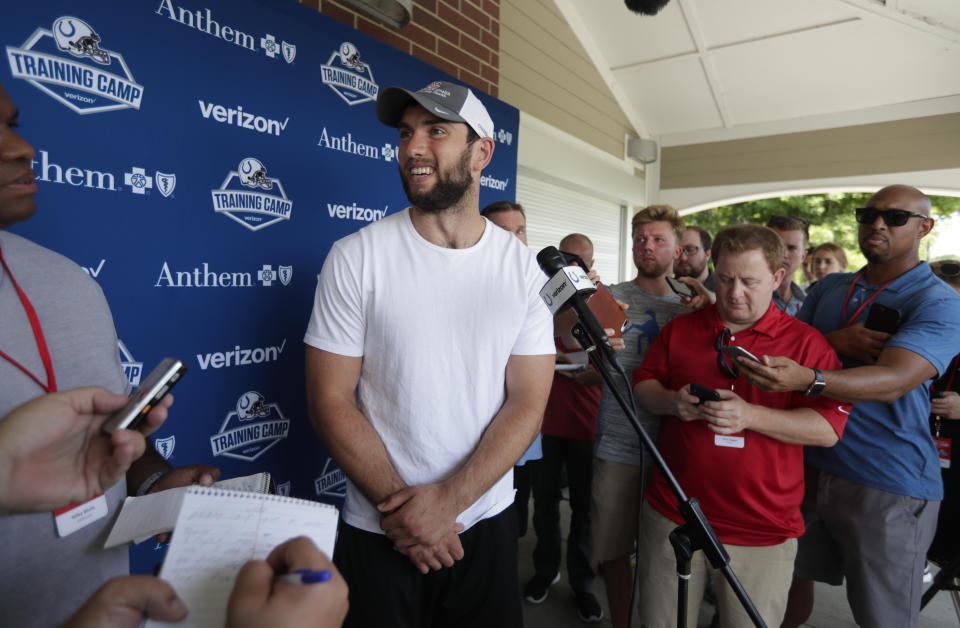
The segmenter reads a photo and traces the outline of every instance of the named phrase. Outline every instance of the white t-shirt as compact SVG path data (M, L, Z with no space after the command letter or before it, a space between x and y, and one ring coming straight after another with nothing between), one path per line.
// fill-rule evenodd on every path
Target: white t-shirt
M541 272L531 251L510 233L488 222L478 243L466 249L440 248L416 233L408 209L385 218L334 243L318 279L314 307L304 341L315 348L345 356L364 357L357 393L358 407L378 433L397 472L409 486L442 481L454 474L473 452L487 426L505 400L505 369L509 356L554 354L552 319L538 292L548 278ZM467 528L504 510L513 502L512 469L456 519ZM378 511L348 479L343 518L350 526L381 534Z

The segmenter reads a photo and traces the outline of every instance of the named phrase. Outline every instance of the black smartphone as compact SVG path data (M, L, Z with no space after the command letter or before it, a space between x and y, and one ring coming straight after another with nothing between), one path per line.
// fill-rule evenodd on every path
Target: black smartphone
M891 334L896 333L900 320L900 312L893 308L877 303L873 303L870 307L865 324L866 328Z
M706 401L720 401L721 399L717 391L713 389L705 387L694 382L690 384L690 392L701 400L695 405L699 405Z
M944 392L942 391L931 390L930 393L930 399L932 400L936 399L940 399L944 397Z
M165 358L148 376L138 389L133 393L125 406L111 415L104 424L102 430L108 434L118 429L134 429L149 412L173 387L187 370L186 366L179 360L175 358Z
M693 298L696 294L695 290L690 286L670 276L666 276L665 279L672 290L680 296L685 297Z

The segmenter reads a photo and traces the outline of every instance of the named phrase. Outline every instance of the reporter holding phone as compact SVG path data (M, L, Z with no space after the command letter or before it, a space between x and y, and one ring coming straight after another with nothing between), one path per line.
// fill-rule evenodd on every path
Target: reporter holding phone
M630 556L636 543L641 483L644 476L649 483L653 460L644 456L636 432L605 384L601 398L594 456L591 495L591 544L594 560L601 563L613 628L624 628L627 624L633 576L630 564ZM627 305L628 326L623 330L624 349L617 354L626 373L632 373L663 326L677 315L689 311L681 297L672 290L667 281L681 252L679 244L684 225L676 209L666 205L653 205L640 210L632 219L633 260L638 272L633 280L609 286L609 291L615 299ZM658 416L641 412L640 421L653 439L657 438L662 422Z
M128 398L95 386L45 394L16 408L0 420L0 513L42 512L89 499L120 481L132 462L143 454L145 447L144 432L119 428L109 435L101 429L112 413L126 405ZM268 625L277 628L340 627L348 607L346 583L333 565L307 538L299 537L279 545L264 561L250 561L241 569L229 601L227 628L243 628ZM136 628L144 618L175 622L184 618L189 611L169 584L153 576L118 576L104 583L63 626L67 628ZM275 576L303 569L325 570L328 576L322 586L275 584ZM169 394L150 411L140 428L148 434L161 426L174 399Z
M732 558L732 566L768 626L778 626L785 613L797 542L804 529L800 506L804 490L802 444L833 445L842 436L849 407L814 394L763 392L740 375L747 357L730 358L722 349L734 344L759 357L773 353L788 353L800 362L822 368L838 368L839 360L822 335L774 306L771 296L785 278L783 241L773 230L757 225L738 225L722 229L715 237L712 250L715 267L716 304L699 311L676 317L662 329L634 374L636 400L649 412L666 417L660 440L661 453L686 492L700 501L703 511ZM643 506L638 556L641 578L638 608L643 625L668 626L675 622L677 591L674 553L667 536L682 520L675 498L658 469ZM702 552L692 560L687 615L696 617L709 573L713 574L721 625L750 625L750 621L722 574L711 567Z
M818 373L786 357L772 357L763 365L740 363L744 374L757 385L771 391L799 391L816 384L827 395L854 404L843 441L831 449L807 448L806 464L819 469L816 520L808 523L808 532L801 541L797 564L797 577L839 584L847 578L848 596L857 624L869 626L917 626L925 555L933 537L943 488L937 452L928 424L930 409L928 381L946 372L953 357L960 351L960 338L955 331L960 315L960 295L938 279L919 256L920 242L933 230L930 199L917 188L894 184L877 191L856 214L860 247L869 263L857 272L827 275L811 289L798 317L821 331L841 357L844 369ZM893 336L866 328L864 321L873 302L900 311L900 324Z
M66 257L7 230L10 226L29 219L37 210L33 147L16 133L21 114L0 84L0 321L0 383L0 416L29 401L55 391L97 385L117 394L128 392L129 383L121 367L112 313L98 284ZM134 462L123 480L89 501L89 508L100 515L77 524L68 514L57 516L53 511L0 515L0 537L17 541L0 544L0 565L14 565L18 568L0 570L0 606L5 624L21 627L59 625L106 579L130 572L127 548L102 549L102 536L128 489L133 493L195 482L212 483L220 473L216 468L196 465L174 469L147 442L144 455ZM25 116L24 127L43 122Z
M126 405L128 398L97 387L87 387L42 395L14 409L0 420L0 514L12 512L37 512L53 510L72 503L84 502L105 491L121 480L133 461L142 455L146 447L145 436L161 426L174 399L169 395L151 410L143 425L143 430L118 430L111 434L104 433L102 427L112 413Z

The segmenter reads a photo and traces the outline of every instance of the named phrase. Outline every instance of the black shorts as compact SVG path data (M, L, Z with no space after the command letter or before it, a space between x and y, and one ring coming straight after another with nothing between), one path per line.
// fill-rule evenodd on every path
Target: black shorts
M522 626L522 613L517 572L517 524L514 508L508 508L500 514L481 521L459 535L465 556L451 567L422 575L407 557L394 550L392 541L384 535L364 531L341 522L334 554L334 562L348 583L350 608L344 626L348 628L418 628L477 627L518 628Z

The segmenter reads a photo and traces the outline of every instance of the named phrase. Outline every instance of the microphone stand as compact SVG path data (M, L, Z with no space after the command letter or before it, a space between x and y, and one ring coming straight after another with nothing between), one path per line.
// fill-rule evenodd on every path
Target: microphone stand
M628 403L622 392L615 383L610 368L615 368L620 376L629 383L627 376L619 362L614 360L609 369L584 325L578 321L570 331L587 354L590 361L601 375L621 408L638 434L643 445L652 455L657 465L677 499L679 510L685 523L672 531L669 537L677 559L678 588L677 628L686 628L687 587L691 572L690 565L693 554L698 550L703 550L714 569L720 569L755 626L759 628L767 628L765 623L729 564L730 558L701 509L698 501L686 495L655 445L639 421L631 389ZM609 342L605 336L598 342Z

